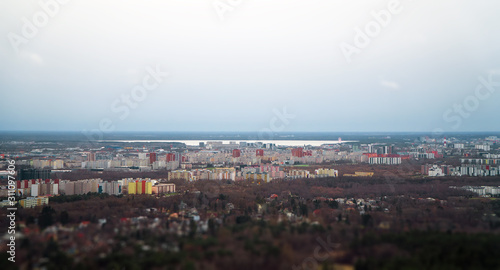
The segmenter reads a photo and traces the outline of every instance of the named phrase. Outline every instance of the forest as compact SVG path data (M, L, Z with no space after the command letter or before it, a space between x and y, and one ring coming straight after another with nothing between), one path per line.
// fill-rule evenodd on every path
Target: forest
M214 181L185 182L176 179L177 193L158 196L144 195L127 195L113 196L101 194L93 194L52 197L48 206L17 210L18 229L25 236L18 241L18 269L30 269L40 267L51 269L244 269L492 269L500 267L500 262L496 259L500 254L500 200L496 198L484 198L463 190L449 187L468 185L495 185L499 179L489 178L390 178L375 176L371 177L348 177L275 181L260 186L248 182ZM2 219L1 229L6 228Z

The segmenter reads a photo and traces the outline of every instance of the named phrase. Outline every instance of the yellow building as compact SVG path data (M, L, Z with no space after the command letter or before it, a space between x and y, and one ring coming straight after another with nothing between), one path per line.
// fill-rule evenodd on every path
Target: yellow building
M264 172L265 173L260 173L248 172L244 174L244 176L245 180L257 183L259 183L259 184L264 182L266 183L270 182L271 179L269 174Z
M32 197L28 197L28 198L20 200L19 202L21 206L21 207L26 208L32 208L36 206L37 205L37 201L36 198Z
M128 185L128 194L136 194L136 182L129 182Z
M305 178L310 178L310 172L306 170L291 170L287 173L287 177L290 178L294 179Z
M355 172L355 174L344 174L344 176L349 177L372 177L374 174L374 172Z
M143 188L142 181L138 181L134 184L136 184L136 193L139 194L143 194Z
M323 177L338 177L338 170L331 169L327 169L322 168L315 170L315 172L316 176Z
M45 205L49 203L49 198L47 197L37 197L37 206Z
M146 182L146 189L144 193L145 194L152 194L152 184L154 183L150 182Z
M49 198L47 197L28 197L28 198L20 200L19 202L22 207L25 208L32 208L37 206L48 205L49 201Z
M143 181L130 182L128 185L128 194L152 194L153 184L151 181L141 180Z

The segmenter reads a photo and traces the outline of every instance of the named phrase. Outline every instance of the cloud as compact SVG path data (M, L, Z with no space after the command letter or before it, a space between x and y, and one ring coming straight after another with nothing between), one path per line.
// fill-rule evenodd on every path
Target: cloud
M386 88L390 88L391 89L396 90L400 89L400 85L396 82L392 81L382 80L380 81L380 85Z
M492 69L488 71L490 74L496 75L500 75L500 69Z
M43 58L38 54L29 52L25 52L21 53L22 57L26 59L32 63L38 65L42 65L44 61L43 62Z

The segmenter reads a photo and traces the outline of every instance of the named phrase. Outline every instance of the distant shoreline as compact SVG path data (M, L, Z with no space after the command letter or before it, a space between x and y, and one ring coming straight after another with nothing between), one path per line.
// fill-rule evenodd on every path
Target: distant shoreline
M350 141L314 140L216 140L211 139L207 140L99 140L99 142L111 142L118 143L116 142L125 143L170 143L168 142L177 143L183 143L187 145L199 145L200 142L206 143L209 142L221 142L224 144L229 145L232 141L239 146L239 142L255 143L260 142L264 144L271 144L290 146L302 146L304 145L319 146L327 144L355 143L360 141L356 141L348 140Z

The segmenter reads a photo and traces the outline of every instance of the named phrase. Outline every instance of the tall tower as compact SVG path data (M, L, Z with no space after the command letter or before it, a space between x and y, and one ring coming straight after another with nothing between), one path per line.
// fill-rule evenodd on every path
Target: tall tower
M156 160L157 162L157 158L156 153L152 152L151 152L149 157L150 159L150 164L153 164Z
M166 161L169 162L174 161L176 160L175 153L167 153L166 156Z
M89 152L87 155L87 161L95 161L95 153L93 152Z

